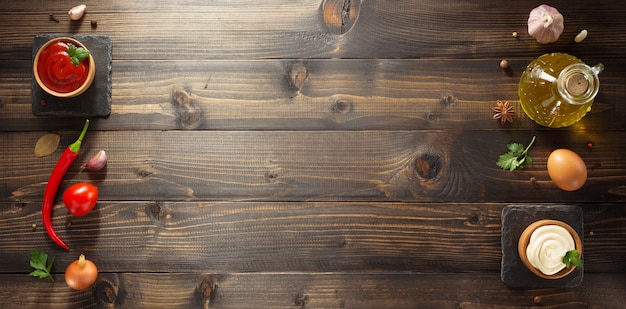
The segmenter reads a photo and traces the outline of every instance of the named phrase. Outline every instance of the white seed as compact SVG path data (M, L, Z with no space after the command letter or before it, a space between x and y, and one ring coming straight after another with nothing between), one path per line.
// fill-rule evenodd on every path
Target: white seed
M518 36L518 32L514 32L516 31L512 32L512 36L515 38L519 37Z
M68 11L68 15L71 20L78 20L82 17L86 10L86 5L82 4L72 8Z
M501 60L500 64L499 64L502 69L507 69L509 66L509 64L507 60L506 59L502 59L504 60Z
M580 43L581 42L587 37L588 31L584 29L580 32L580 33L575 36L574 40L576 43Z

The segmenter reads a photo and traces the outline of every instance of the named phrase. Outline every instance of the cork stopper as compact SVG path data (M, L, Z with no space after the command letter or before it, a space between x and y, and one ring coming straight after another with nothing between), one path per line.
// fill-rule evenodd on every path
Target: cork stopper
M574 73L576 74L572 74L567 80L566 83L566 87L567 91L571 93L573 95L581 95L588 91L589 86L589 82L582 73Z

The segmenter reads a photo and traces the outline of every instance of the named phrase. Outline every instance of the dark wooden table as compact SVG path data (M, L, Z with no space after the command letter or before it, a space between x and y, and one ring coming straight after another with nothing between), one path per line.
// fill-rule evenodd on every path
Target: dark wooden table
M541 46L526 33L527 14L541 1L363 1L127 0L85 1L88 11L81 21L71 22L65 14L77 1L0 1L0 263L0 308L479 308L540 306L547 308L620 308L626 301L626 7L618 1L549 1L565 15L565 30L558 42ZM112 106L109 118L93 118L80 156L63 181L60 192L75 182L90 182L98 186L101 196L94 212L84 217L71 217L58 197L52 222L71 250L63 250L49 239L41 223L41 202L48 178L63 149L76 139L84 117L40 117L32 114L31 99L33 37L43 33L96 34L109 36L113 45ZM584 282L575 288L509 288L500 280L502 208L511 205L577 205L584 210ZM521 112L516 86L527 63L544 53L557 51L574 54L589 64L604 63L599 94L590 114L572 127L552 130L535 124ZM584 187L574 192L561 191L551 182L546 170L547 155L556 148L571 148L585 160L590 175ZM79 292L68 289L62 277L66 266L82 253L99 265L100 275L95 287ZM530 152L534 165L512 173L494 164L510 142L528 143L534 135L538 138ZM30 277L29 251L35 249L55 257L53 282ZM48 157L34 157L34 145L46 133L61 134L59 147ZM79 165L102 148L109 156L107 169L97 172L80 171ZM513 122L502 125L491 117L497 100L509 101L516 111ZM572 39L583 28L590 32L586 40L577 44ZM501 70L500 59L508 59L511 69Z

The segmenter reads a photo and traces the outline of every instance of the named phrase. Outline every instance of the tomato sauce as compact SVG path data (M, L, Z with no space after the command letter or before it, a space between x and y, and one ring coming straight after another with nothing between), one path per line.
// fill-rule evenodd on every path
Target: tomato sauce
M79 88L87 79L89 68L89 58L80 61L78 67L73 64L67 50L69 44L65 42L57 42L47 47L39 56L38 65L37 69L39 77L43 83L45 85L52 90L61 93L66 93L71 92Z

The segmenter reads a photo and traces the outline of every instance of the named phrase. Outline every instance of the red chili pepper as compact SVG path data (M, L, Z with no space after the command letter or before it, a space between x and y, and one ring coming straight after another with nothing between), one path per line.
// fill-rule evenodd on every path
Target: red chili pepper
M56 233L53 227L51 218L54 201L56 194L65 174L80 152L80 147L89 125L89 120L87 119L78 140L67 147L53 169L44 192L44 196L42 206L42 214L44 226L50 238L60 246L69 251L69 246L64 243Z

